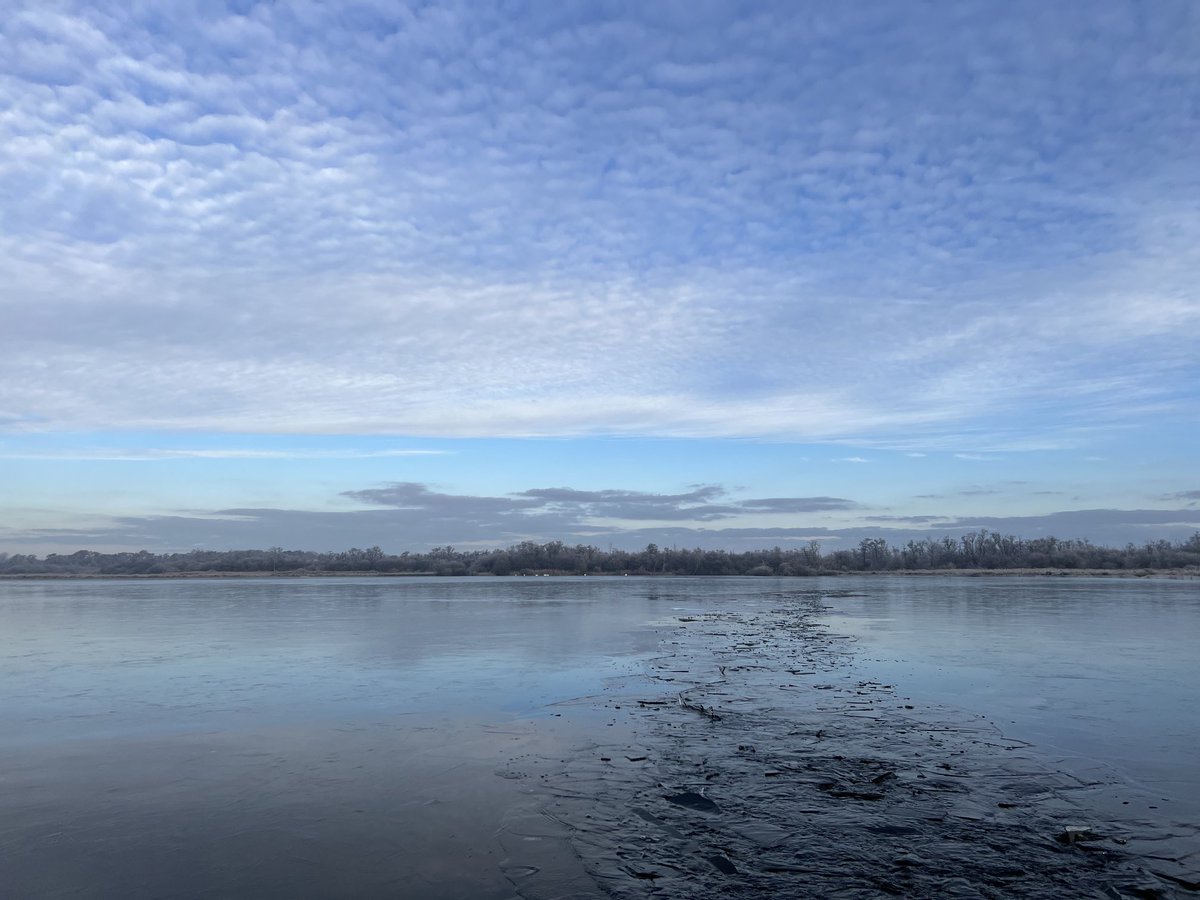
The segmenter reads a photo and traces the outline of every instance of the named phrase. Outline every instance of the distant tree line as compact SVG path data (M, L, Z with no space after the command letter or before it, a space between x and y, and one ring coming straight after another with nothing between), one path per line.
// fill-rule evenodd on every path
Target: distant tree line
M731 552L719 550L662 548L652 543L640 551L604 550L591 546L526 541L504 549L463 551L446 545L424 553L387 554L378 547L332 552L299 551L273 547L265 550L191 551L184 553L155 554L148 551L109 553L81 550L71 554L29 555L0 553L0 575L175 575L213 573L270 573L283 574L372 572L381 574L454 576L458 575L621 574L802 576L856 572L981 569L1073 569L1156 570L1200 567L1200 531L1181 543L1162 540L1117 548L1097 546L1086 540L1024 539L983 530L955 538L927 539L894 546L882 538L866 538L853 548L824 551L817 540L799 548Z

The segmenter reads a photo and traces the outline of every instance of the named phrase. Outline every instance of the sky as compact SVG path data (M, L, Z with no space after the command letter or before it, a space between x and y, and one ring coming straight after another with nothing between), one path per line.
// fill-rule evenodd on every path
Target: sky
M1051 534L1111 544L1185 538L1200 528L1200 10L1193 0L1057 2L470 2L9 2L0 21L0 552L35 553L133 549L498 547L530 539L637 548L650 543L742 549L820 540L832 549L875 535L899 541L984 528L1029 537Z

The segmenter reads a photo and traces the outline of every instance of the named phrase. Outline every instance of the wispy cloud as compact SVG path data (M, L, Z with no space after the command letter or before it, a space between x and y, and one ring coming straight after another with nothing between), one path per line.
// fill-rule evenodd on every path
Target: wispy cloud
M0 459L73 462L88 461L132 461L147 462L165 460L196 459L221 460L304 460L377 459L447 455L450 451L434 449L394 449L370 450L340 449L336 450L306 449L285 450L240 448L146 449L142 450L102 448L83 450L10 451L0 448Z
M1200 501L1200 490L1187 490L1160 495L1157 499L1164 501Z
M931 515L914 515L910 516L896 515L874 515L863 517L864 521L886 523L893 525L927 525L952 521L951 517Z

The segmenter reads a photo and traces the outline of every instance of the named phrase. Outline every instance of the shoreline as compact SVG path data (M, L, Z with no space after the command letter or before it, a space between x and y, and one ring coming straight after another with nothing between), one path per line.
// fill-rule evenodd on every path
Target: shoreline
M1146 578L1163 578L1179 580L1200 580L1200 569L1194 567L1170 569L1070 569L1048 567L1044 568L968 569L920 569L841 571L824 571L803 575L690 575L638 572L600 573L543 572L508 575L487 574L442 576L435 572L319 571L291 571L281 572L259 571L219 571L109 574L93 573L0 573L0 581L59 580L181 580L204 579L251 579L392 578L415 579L449 577L459 578L502 579L548 577L557 578L613 578L630 577L664 579L691 578L716 579L747 578L782 578L802 582L817 578L874 577L1046 577L1135 579Z

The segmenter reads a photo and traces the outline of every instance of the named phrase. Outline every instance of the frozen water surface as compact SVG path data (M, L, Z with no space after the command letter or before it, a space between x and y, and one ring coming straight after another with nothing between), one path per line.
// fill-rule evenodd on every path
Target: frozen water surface
M16 897L388 897L1006 896L1189 897L1200 877L1199 663L1200 582L888 577L824 579L275 579L0 582L0 886Z

